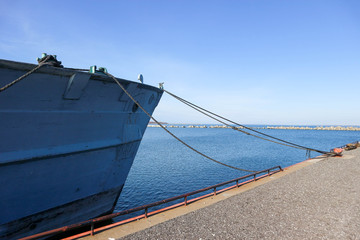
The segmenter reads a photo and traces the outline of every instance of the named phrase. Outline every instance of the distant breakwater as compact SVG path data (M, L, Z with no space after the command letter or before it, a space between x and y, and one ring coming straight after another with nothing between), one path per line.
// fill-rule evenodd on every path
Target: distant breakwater
M256 129L268 129L289 130L319 130L338 131L360 131L360 127L348 126L318 126L314 127L310 126L263 126L259 127L249 127L247 128ZM229 129L231 128L244 129L244 127L231 127L224 125L175 125L167 124L162 126L169 128L222 128ZM159 125L155 124L149 124L148 127L160 127Z

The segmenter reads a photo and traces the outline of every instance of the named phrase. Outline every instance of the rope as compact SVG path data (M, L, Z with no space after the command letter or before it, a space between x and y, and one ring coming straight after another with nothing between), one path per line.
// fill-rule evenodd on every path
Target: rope
M322 154L333 155L333 153L315 149L303 146L290 142L283 140L267 134L261 132L240 124L223 117L205 109L190 102L166 90L163 90L171 96L189 106L203 114L211 118L228 126L234 130L236 130L251 136L255 137L278 144L303 150L314 151ZM209 114L213 115L236 125L257 133L270 138L277 140L278 141L275 141L258 136L239 129L228 124L216 118L209 115ZM205 113L205 112L210 113L208 114ZM281 142L276 142L279 141Z
M261 137L250 133L230 125L208 114L203 111L198 109L191 105L179 99L177 99L192 108L209 117L229 127L234 130L244 133L248 135L253 136L260 139L272 142L278 144L290 147L292 147L303 150L303 148L298 147L286 144ZM165 89L164 91L166 91Z
M117 84L127 95L143 112L155 122L163 129L169 134L184 145L195 152L204 157L214 162L230 168L235 169L240 171L251 172L256 172L258 171L249 170L232 166L221 162L210 157L204 154L192 147L176 136L171 132L164 126L153 117L139 104L123 86L114 76L109 73L104 73L114 80Z
M234 130L268 141L278 144L286 146L309 151L313 151L329 155L335 155L332 153L310 148L295 144L266 134L237 123L218 115L198 106L179 97L171 93L164 89L165 92L187 105L205 115L225 125L230 127ZM130 94L120 83L114 76L109 73L105 72L105 74L114 80L117 84L129 97L137 106L141 108L143 112L174 138L190 149L204 157L212 161L227 167L238 170L248 172L256 172L258 171L249 170L236 167L223 163L208 156L202 153L189 145L180 139L171 132L147 112ZM20 77L16 79L10 83L0 88L0 92L1 92L7 89L36 71L45 65L50 65L46 62L51 58L51 54L42 59L36 67ZM246 129L257 133L282 142L279 142L264 138L250 133L239 129L228 124L210 115L210 114ZM77 69L67 68L70 70L88 71L85 69Z
M16 79L10 83L6 85L1 88L0 87L0 92L1 92L12 86L18 82L22 80L39 69L43 66L46 65L48 65L49 64L45 62L50 58L50 55L49 55L33 69L28 72L20 77Z

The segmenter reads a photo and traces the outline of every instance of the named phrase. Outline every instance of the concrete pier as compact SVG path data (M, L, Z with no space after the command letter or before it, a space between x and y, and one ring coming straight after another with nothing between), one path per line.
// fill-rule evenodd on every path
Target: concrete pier
M246 185L194 203L184 206L144 219L104 231L86 239L161 239L298 239L360 239L360 149L345 152L343 157L320 157L295 165L282 172Z

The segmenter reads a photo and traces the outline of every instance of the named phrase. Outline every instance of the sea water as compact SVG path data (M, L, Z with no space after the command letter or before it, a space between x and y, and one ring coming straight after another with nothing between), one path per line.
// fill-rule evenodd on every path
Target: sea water
M203 188L229 180L240 177L249 173L232 169L213 162L199 155L186 147L160 128L147 128L135 159L116 207L114 211L120 211L147 204ZM216 128L170 128L168 129L185 142L204 154L229 165L251 170L261 170L276 166L286 167L297 163L306 160L306 151L271 143L230 129ZM353 142L360 140L360 131L331 131L309 130L295 130L261 129L261 132L304 146L325 151ZM311 158L321 154L312 152Z

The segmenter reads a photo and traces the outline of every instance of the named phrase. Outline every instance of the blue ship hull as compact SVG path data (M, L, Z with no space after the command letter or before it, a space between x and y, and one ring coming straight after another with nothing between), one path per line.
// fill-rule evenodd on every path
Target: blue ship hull
M130 169L149 120L148 116L132 102L130 98L108 77L97 74L92 74L66 69L45 66L25 79L0 93L0 210L0 238L17 238L64 226L112 212ZM132 96L151 114L161 98L162 90L144 84L118 79ZM29 64L0 60L0 86L5 85L36 66Z

